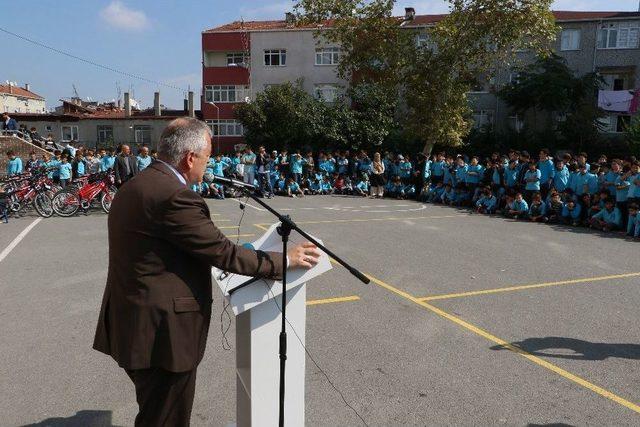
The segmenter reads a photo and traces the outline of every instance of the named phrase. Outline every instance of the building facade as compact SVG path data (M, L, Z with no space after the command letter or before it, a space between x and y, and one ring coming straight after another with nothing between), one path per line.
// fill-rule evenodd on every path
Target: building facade
M202 111L203 117L211 127L214 135L214 151L228 151L242 144L243 126L234 118L233 107L238 104L254 98L257 93L272 85L301 80L304 90L329 103L350 83L337 77L336 70L341 48L314 37L317 30L331 30L320 26L296 26L288 13L283 21L235 22L202 32L202 60L203 70ZM605 91L634 91L640 84L637 74L640 66L640 12L589 12L553 11L560 29L554 47L557 54L566 59L569 67L579 76L592 71L600 73L606 84ZM499 130L510 128L518 130L523 127L523 119L515 115L496 94L499 89L517 77L515 70L506 69L498 71L490 81L481 82L467 95L473 112L474 125L480 127L489 126ZM404 29L416 31L416 43L427 43L425 30L440 20L445 15L416 15L412 8L407 8ZM606 111L608 116L602 121L606 131L612 133L621 132L630 115L629 111ZM520 63L527 63L534 59L530 52L518 52Z
M45 98L31 91L28 83L24 87L20 87L11 83L4 85L0 85L0 112L15 113L46 114Z
M155 148L162 132L168 123L176 118L189 116L202 118L199 111L194 111L192 102L183 110L168 110L160 108L159 92L155 95L154 108L141 111L133 110L128 102L128 94L125 93L125 106L121 108L111 103L87 107L77 102L62 100L62 105L57 114L38 114L16 113L10 115L29 131L33 128L43 137L49 137L56 142L65 143L73 141L77 144L92 148L114 147L120 144L126 144L136 147L144 145Z

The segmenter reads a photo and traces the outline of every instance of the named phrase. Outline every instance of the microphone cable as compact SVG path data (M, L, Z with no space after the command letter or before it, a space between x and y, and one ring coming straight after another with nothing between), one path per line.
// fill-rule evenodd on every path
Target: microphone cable
M285 316L285 320L293 332L296 338L304 350L306 354L319 371L324 376L328 383L338 394L345 405L348 408L356 415L363 424L363 425L368 427L368 424L363 417L346 399L343 392L336 386L325 371L321 368L316 360L307 348L298 334L296 330ZM274 303L282 315L282 310L276 298L266 280L262 279L261 280L271 297L271 299Z
M230 351L231 347L227 335L232 323L232 317L228 310L230 305L230 301L226 301L226 299L223 295L222 302L222 311L220 317L220 325L222 345L223 350ZM246 196L244 203L240 203L240 208L242 212L238 224L236 241L235 244L239 246L240 230L246 210L245 206L250 196ZM227 280L223 294L226 295L229 282ZM234 276L232 273L229 277L230 278ZM227 318L226 323L225 322L225 317Z

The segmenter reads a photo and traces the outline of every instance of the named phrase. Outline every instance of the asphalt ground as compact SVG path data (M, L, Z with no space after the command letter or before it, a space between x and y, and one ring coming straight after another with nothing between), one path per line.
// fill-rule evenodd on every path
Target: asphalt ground
M640 339L639 322L640 244L620 238L587 231L468 214L455 209L412 202L331 196L315 196L298 199L276 198L270 202L373 279L368 286L357 281L338 265L309 285L307 321L307 349L323 371L307 359L306 414L308 426L364 425L326 378L325 374L368 425L640 425ZM111 359L91 349L107 269L106 216L96 211L87 216L41 220L28 216L0 225L0 425L131 426L136 412L133 385ZM235 419L235 350L223 350L221 328L222 298L217 292L207 352L200 366L192 422L196 426L228 426ZM274 219L250 201L241 223L238 200L210 201L213 222L242 242L255 240ZM233 322L227 336L234 338Z

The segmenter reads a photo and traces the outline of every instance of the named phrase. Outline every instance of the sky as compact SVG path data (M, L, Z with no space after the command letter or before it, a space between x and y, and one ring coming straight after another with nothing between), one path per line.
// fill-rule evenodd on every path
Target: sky
M123 91L131 90L144 108L153 104L153 92L160 90L162 103L170 108L182 108L185 92L191 87L198 105L201 86L201 34L203 30L240 19L251 20L283 19L285 12L290 10L295 2L286 0L25 0L18 1L0 0L0 48L3 53L0 63L0 82L13 81L22 86L29 82L32 91L46 98L48 109L60 104L59 99L72 97L74 84L80 97L97 101L111 101L117 98L117 86ZM639 0L556 0L553 5L554 10L599 10L638 11ZM397 0L395 10L398 15L403 14L404 7L414 7L417 14L446 13L448 3L441 0ZM33 44L1 31L2 29L56 49L104 66L152 81L144 81L100 68Z

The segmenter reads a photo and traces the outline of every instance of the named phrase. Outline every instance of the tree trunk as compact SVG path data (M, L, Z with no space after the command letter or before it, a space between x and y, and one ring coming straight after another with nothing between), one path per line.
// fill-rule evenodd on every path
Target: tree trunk
M427 140L429 141L426 141L424 146L422 152L427 158L430 156L432 151L435 144L432 140Z

